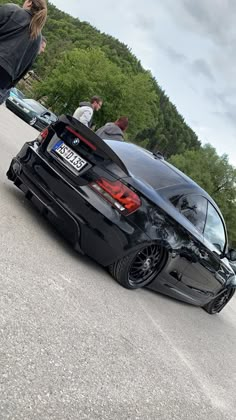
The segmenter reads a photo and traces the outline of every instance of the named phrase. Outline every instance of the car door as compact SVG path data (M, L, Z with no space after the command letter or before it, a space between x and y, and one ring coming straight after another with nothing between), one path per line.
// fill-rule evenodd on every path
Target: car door
M185 214L186 217L200 229L202 236L202 240L192 237L192 242L188 247L188 252L185 257L188 261L178 286L186 295L190 296L193 301L197 304L204 305L212 297L218 294L225 284L230 275L230 271L220 257L225 247L226 241L226 236L224 224L222 218L214 207L206 198L201 196L202 207L206 210L206 216L204 226L196 221L197 217L196 210L190 214ZM191 205L198 206L199 196L193 194L191 198Z

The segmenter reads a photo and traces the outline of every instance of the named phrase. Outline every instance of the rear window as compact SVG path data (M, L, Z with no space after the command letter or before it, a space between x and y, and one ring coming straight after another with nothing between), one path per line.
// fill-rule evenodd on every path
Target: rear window
M135 177L143 180L157 190L161 188L168 187L184 183L185 179L163 160L154 157L152 153L147 151L144 149L133 144L129 143L117 142L119 141L106 140L106 142L114 151L120 158L124 163L127 168Z

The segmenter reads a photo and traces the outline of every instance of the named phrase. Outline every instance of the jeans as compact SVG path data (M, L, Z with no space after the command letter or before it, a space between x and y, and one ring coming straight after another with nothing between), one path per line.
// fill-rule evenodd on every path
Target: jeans
M0 89L0 105L4 103L7 98L9 97L10 93L10 89Z

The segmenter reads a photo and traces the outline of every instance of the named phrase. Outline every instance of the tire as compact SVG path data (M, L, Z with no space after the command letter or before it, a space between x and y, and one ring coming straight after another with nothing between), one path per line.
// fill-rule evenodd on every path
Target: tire
M215 314L219 313L223 309L233 296L235 292L235 289L233 288L228 288L230 289L225 289L220 295L215 298L202 308L205 310L210 314Z
M151 244L140 249L124 257L117 261L109 267L109 271L114 278L124 287L128 289L135 289L140 288L146 286L152 282L155 277L159 274L164 265L165 259L165 252L162 247L156 244Z

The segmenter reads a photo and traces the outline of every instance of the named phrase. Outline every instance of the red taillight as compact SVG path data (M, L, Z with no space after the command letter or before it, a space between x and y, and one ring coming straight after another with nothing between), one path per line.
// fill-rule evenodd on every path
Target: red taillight
M133 191L121 182L119 181L112 182L106 179L102 178L90 184L90 187L97 192L104 198L108 201L116 208L122 213L126 214L130 214L138 209L141 205L141 201L138 195Z
M39 135L37 138L37 140L41 145L47 137L49 132L48 128L45 128Z

